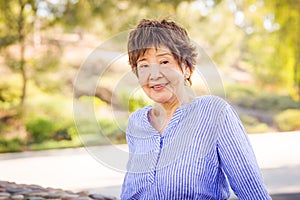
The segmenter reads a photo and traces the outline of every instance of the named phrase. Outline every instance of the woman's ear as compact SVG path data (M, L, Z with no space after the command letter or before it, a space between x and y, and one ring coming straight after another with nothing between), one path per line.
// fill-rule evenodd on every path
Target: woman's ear
M184 79L189 79L191 74L190 68L184 64L183 63L182 67L184 75Z

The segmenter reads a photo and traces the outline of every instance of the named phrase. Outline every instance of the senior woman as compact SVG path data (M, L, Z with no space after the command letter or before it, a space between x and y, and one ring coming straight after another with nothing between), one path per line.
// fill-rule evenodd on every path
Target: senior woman
M136 28L130 32L128 44L129 62L138 79L139 83L146 95L157 104L147 106L132 113L129 119L126 134L130 155L122 188L121 199L140 199L159 200L164 199L168 200L175 199L228 199L230 195L229 184L239 199L251 199L256 200L271 199L264 185L261 174L253 150L243 127L233 108L222 99L215 96L203 96L195 97L191 89L191 76L194 70L197 56L195 48L191 44L186 30L172 21L164 20L159 21L145 19L140 21Z

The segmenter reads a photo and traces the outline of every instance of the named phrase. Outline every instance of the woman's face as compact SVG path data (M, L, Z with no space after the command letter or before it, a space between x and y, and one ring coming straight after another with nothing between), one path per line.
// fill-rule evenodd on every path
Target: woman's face
M185 71L189 69L185 67L181 68L177 61L174 57L170 50L166 47L162 47L158 48L150 48L138 59L137 64L137 71L139 83L149 98L158 103L170 103L179 99L178 95L182 94L184 86L184 75Z

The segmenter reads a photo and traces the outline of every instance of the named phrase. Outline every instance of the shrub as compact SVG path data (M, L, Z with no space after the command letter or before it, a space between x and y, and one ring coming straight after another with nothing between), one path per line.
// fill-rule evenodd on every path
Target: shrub
M226 95L229 100L229 101L242 107L249 108L253 108L253 106L257 103L255 102L258 95L258 93L256 89L249 87L238 85L231 85L226 87Z
M272 129L266 124L261 122L257 119L254 117L247 115L242 115L241 118L241 120L245 128L247 133L261 133L270 131Z
M253 109L269 111L280 111L288 109L295 109L299 108L299 102L294 101L290 96L282 95L261 90L258 89L250 86L236 85L230 85L226 87L226 92L228 100L235 104L245 108L249 108Z
M132 94L122 93L119 99L120 99L121 103L122 104L124 109L126 109L131 113L137 110L137 109L145 107L145 106L153 104L152 100L151 100L145 95L143 91L139 90Z
M0 110L8 110L15 107L16 106L20 103L21 90L16 88L21 88L20 84L19 83L20 81L15 77L13 77L4 82L3 83L1 79L0 86Z
M294 109L298 109L300 108L299 101L298 102L292 99L292 97L288 96L279 96L278 103L278 108L281 110Z
M141 98L130 98L128 104L129 102L129 112L133 112L138 109L141 108L145 107L145 106L149 105L149 101L148 103L145 99Z
M29 134L29 143L42 143L49 140L57 141L66 140L73 140L72 136L70 133L69 128L73 126L72 101L69 99L59 95L52 95L45 93L40 93L40 91L36 90L31 95L30 101L26 101L26 111L24 117L25 125L26 129Z
M22 151L23 147L23 141L18 138L9 139L5 138L0 138L0 153L9 152L17 152Z
M72 140L73 134L71 130L70 132L70 129L73 125L68 120L61 118L52 119L40 116L34 116L28 120L26 124L26 129L30 135L32 140L31 142L35 142L39 143L52 139L56 141L65 140Z
M125 141L125 134L123 130L125 126L125 120L120 122L122 123L121 124L117 124L114 120L104 119L99 119L99 123L101 130L105 136L106 136L114 143L124 143ZM120 127L121 126L123 127Z
M11 129L11 126L7 123L3 121L0 119L0 131L1 133L6 132L6 131Z
M48 119L41 117L37 117L29 120L26 124L26 130L30 133L30 137L31 135L33 141L31 142L37 142L39 143L49 139L53 138L57 129L57 128L54 122Z
M299 130L300 128L300 110L294 109L288 109L276 115L274 120L276 124L280 131L288 131Z
M65 148L69 148L82 147L82 142L78 136L77 131L75 127L70 125L70 127L66 129L56 131L53 137L55 138L51 139L48 139L42 142L38 143L37 142L28 144L27 147L28 149L33 150L41 150L50 149ZM63 135L59 135L57 134L62 134L63 132Z
M294 101L293 100L292 98L288 96L284 96L276 94L266 93L262 93L262 94L258 96L254 107L256 109L267 110L272 111L277 110L277 111L289 109L296 109L298 106L299 108L299 103Z
M62 96L45 94L46 93L38 93L34 98L30 98L30 101L27 101L25 106L29 111L30 109L30 113L28 113L26 117L29 118L33 118L37 116L47 116L47 118L52 119L63 119L72 120L72 101Z

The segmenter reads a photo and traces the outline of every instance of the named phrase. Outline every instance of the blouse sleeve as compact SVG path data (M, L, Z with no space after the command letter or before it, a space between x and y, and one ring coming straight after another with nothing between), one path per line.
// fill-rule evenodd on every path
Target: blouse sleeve
M239 199L244 200L249 199L261 199L259 200L271 199L264 185L260 169L259 168L251 145L247 135L236 113L231 106L227 105L221 119L219 126L218 125L219 138L217 146L218 150L219 159L221 168L225 173L232 189Z

